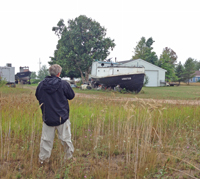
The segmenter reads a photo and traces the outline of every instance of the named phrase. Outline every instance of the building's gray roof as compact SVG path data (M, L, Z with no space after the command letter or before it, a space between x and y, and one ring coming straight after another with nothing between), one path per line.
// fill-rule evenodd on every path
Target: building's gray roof
M132 58L131 60L121 61L117 63L122 63L123 64L128 63L132 61L141 60L147 63L151 64L151 65L163 70L168 71L164 69L149 62L145 60L141 59L135 59L133 60Z
M119 61L116 63L123 63L121 64L127 63L133 61L132 58L131 60Z
M195 71L194 75L195 73L195 76L200 76L200 71Z

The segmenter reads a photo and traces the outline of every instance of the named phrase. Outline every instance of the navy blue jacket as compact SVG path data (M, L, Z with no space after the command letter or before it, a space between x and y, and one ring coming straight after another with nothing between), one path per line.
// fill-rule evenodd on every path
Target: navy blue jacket
M42 114L43 121L49 126L57 126L63 124L69 117L69 107L68 100L70 100L74 98L75 94L70 85L66 82L55 76L47 76L37 87L35 95L41 106Z

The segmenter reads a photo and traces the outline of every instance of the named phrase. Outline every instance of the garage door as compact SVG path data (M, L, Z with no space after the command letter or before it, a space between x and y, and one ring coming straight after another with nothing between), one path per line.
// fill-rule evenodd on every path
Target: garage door
M157 81L158 83L158 71L145 71L145 74L148 76L149 80L148 84L145 86L153 87L157 87L158 86Z

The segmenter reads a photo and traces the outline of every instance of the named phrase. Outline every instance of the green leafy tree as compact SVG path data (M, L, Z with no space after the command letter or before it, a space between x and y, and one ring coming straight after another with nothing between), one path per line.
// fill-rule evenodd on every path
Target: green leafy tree
M53 27L52 30L52 31L56 32L55 33L58 37L59 38L60 38L64 30L65 32L67 30L65 24L64 25L64 20L62 19L57 23L57 27Z
M31 79L35 80L37 77L36 72L31 72L31 77L30 75Z
M147 40L146 41L145 37L142 37L140 41L139 41L137 45L134 49L135 53L133 57L131 58L134 59L142 59L153 64L157 64L157 60L158 60L156 53L152 51L153 49L153 47L152 46L155 41L153 41L152 37Z
M46 65L43 65L40 70L39 69L38 76L37 75L38 79L43 80L45 77L49 75L48 69L47 69Z
M196 71L200 71L200 62L199 60L195 67Z
M181 63L180 61L176 67L175 72L175 73L177 77L177 81L179 82L179 85L181 81L184 81L183 72L184 74L184 68L182 64Z
M38 79L37 78L36 72L31 72L31 76L29 77L31 77L30 81L32 84L36 84L42 80Z
M184 66L185 70L184 71L183 76L186 80L189 86L189 80L195 76L194 72L195 74L195 66L194 59L190 58L188 58L185 63Z
M195 68L196 71L199 71L200 69L200 61L194 60Z
M175 73L175 67L177 58L178 58L175 52L171 49L167 47L165 48L164 48L159 60L158 61L157 65L162 68L166 70L167 70L166 75L166 81L177 81L178 79Z
M60 64L65 72L68 73L71 71L75 72L80 73L83 82L88 81L88 76L90 72L93 60L97 59L102 60L106 59L109 54L110 54L109 50L113 49L115 46L114 40L112 40L109 38L105 38L106 34L106 29L100 26L100 24L94 20L83 15L82 15L74 19L68 21L67 27L62 19L58 22L57 26L52 29L58 36L60 38L58 42L57 48L54 53L54 57L50 57L51 59L50 64L56 64L54 63Z
M67 72L66 75L68 77L72 80L75 78L77 78L81 77L81 75L79 71L74 71L76 70L73 71L71 70Z
M75 78L80 78L81 76L79 71L77 70L72 70L66 71L62 69L62 71L60 77L68 77L72 80Z

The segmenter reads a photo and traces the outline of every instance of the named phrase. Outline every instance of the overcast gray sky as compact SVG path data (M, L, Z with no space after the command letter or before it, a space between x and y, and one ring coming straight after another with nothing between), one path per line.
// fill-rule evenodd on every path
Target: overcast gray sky
M51 28L56 25L60 19L64 19L66 25L68 19L74 19L80 15L85 15L98 22L107 29L107 36L115 40L116 46L111 53L109 57L117 58L118 61L129 60L134 54L134 48L143 35L147 39L151 36L155 41L153 45L154 50L159 58L165 46L172 49L178 54L178 62L181 61L183 65L187 58L191 57L200 61L200 26L199 22L200 16L200 1L196 0L107 0L102 0L98 1L92 0L58 0L54 1L50 0L8 0L0 2L0 66L4 66L8 63L12 63L17 73L19 70L19 66L29 66L29 70L38 72L39 68L39 57L43 65L48 66L49 56L53 56L57 43L58 39Z

